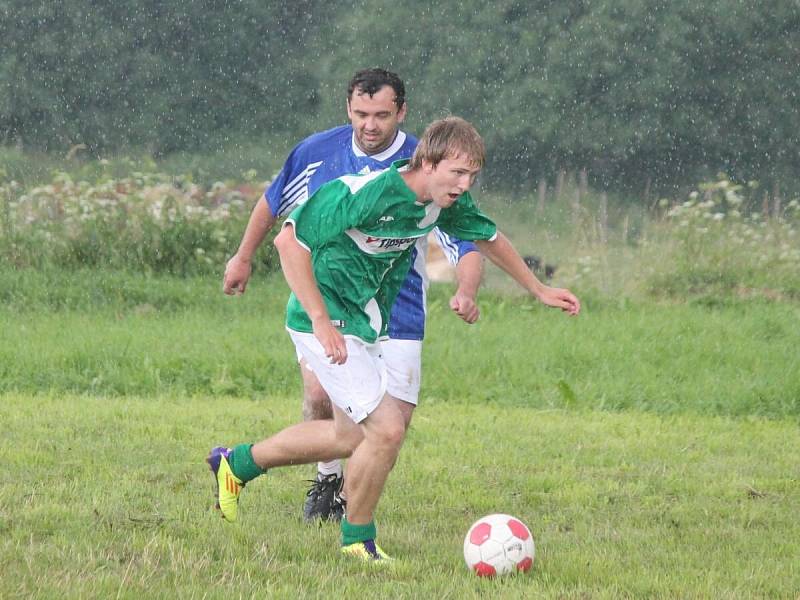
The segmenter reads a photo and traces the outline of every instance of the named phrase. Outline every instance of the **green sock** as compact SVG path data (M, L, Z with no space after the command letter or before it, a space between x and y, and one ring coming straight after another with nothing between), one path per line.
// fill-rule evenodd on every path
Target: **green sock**
M374 520L367 524L350 524L345 516L341 521L342 545L346 546L351 544L368 540L374 540L376 536L376 528Z
M229 464L234 475L240 479L244 484L267 472L258 466L255 462L252 455L252 444L241 444L234 447L228 458Z

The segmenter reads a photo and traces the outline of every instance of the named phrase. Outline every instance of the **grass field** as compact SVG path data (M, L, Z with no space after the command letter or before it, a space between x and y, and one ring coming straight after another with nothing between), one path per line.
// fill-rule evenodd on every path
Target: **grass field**
M175 279L90 270L66 273L0 270L0 416L2 476L0 483L0 598L322 597L331 595L424 598L796 597L800 588L800 475L800 336L798 304L744 298L716 305L588 296L583 316L570 320L518 297L483 293L481 323L468 328L448 313L446 286L432 290L421 405L378 512L381 543L401 560L391 572L371 573L338 559L336 526L309 527L298 520L309 468L281 469L251 484L244 492L240 524L226 525L212 512L212 481L202 460L212 444L257 440L300 418L299 388L291 345L282 327L286 288L280 277L258 278L241 299L222 296L217 278ZM531 576L483 582L468 574L461 558L462 537L473 520L489 512L509 512L528 522L538 547Z
M297 516L308 469L287 469L259 479L244 491L240 524L226 525L211 511L211 479L201 458L217 441L256 439L296 420L298 409L295 397L272 396L259 403L242 399L184 398L120 398L4 395L2 459L6 473L1 495L3 576L0 597L325 597L332 593L378 597L441 598L484 597L792 597L800 587L797 465L800 455L796 422L708 417L533 409L445 403L421 409L382 502L378 521L383 544L401 560L392 572L370 573L337 558L337 527L304 525ZM479 581L466 572L459 547L470 523L483 513L506 511L524 519L535 533L538 555L532 575L499 582Z

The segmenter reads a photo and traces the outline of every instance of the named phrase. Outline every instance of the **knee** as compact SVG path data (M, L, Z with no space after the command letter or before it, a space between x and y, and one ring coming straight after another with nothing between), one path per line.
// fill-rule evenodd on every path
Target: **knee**
M406 431L405 421L401 421L385 424L380 430L376 432L376 443L388 450L399 450L403 443Z

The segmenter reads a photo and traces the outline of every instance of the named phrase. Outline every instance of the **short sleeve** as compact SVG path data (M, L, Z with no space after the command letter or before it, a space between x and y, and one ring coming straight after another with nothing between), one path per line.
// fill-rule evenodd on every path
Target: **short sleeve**
M279 173L267 188L264 195L273 216L277 218L287 215L296 206L303 203L308 197L308 162L304 156L303 145L299 144L291 151Z
M477 251L477 248L474 243L456 238L447 234L438 227L433 230L434 237L445 255L449 263L453 265L457 265L461 258L470 252Z
M319 247L340 234L356 226L364 220L366 207L364 202L353 196L347 186L339 180L335 180L320 187L305 203L298 206L292 211L287 219L287 223L292 223L295 229L295 236L299 242L311 250Z
M486 240L491 241L497 236L497 229L496 224L479 210L468 192L459 197L455 204L441 211L437 224L439 228L449 235L466 241Z

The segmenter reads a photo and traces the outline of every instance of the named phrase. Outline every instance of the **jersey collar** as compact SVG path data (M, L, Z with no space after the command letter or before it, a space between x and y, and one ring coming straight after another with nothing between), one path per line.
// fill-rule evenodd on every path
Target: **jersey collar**
M379 154L369 155L359 148L355 140L355 132L352 133L351 140L351 145L353 153L358 157L367 157L380 162L384 161L390 158L398 152L406 141L406 134L399 129L394 140L390 146Z

